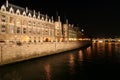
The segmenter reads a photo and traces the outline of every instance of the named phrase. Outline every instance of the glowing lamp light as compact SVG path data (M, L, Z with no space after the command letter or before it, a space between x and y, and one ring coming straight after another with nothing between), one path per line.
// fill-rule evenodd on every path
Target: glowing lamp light
M120 43L120 40L118 40L119 41Z
M104 41L100 40L97 42L101 43Z

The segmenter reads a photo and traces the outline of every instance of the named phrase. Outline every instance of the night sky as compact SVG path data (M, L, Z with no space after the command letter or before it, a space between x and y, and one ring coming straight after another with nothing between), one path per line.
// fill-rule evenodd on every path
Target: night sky
M59 16L60 14L62 22L64 19L64 17L68 18L70 24L74 24L76 26L80 26L81 29L84 29L84 33L87 35L94 37L120 37L120 29L119 31L120 23L120 2L116 2L115 0L110 1L112 0L105 1L107 0L9 0L9 4L10 3L21 6L22 7L26 7L26 6L31 10L36 9L34 10L39 11L43 14L46 14L51 17L51 16L55 17L57 11ZM2 4L5 0L0 0Z

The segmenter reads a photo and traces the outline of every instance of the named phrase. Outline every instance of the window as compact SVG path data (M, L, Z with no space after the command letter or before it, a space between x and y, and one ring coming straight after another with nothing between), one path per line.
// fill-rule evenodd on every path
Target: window
M36 25L34 21L33 24L34 28Z
M13 17L10 17L10 23L14 23L14 21Z
M20 27L17 27L17 33L20 33Z
M40 27L40 23L39 24L38 22L37 27Z
M5 15L2 15L2 18L5 18Z
M20 19L16 19L16 25L21 25L21 23Z
M5 22L5 19L0 20L3 22Z
M22 25L26 25L26 20L23 20Z
M7 26L3 25L1 27L1 32L6 32L6 27Z
M16 12L17 15L21 15L20 14L19 8Z
M26 28L23 28L23 32L25 35L26 31Z
M32 28L29 28L28 31L30 33L32 33Z
M4 15L1 16L1 21L4 22L5 22L5 20L6 16Z
M36 30L38 31L38 34L40 34L40 29Z
M23 13L23 16L26 16L25 10Z
M36 31L36 28L33 28L33 32L35 35Z
M2 4L1 11L6 11L6 7L3 5Z
M31 21L28 21L28 26L31 26Z
M10 14L11 13L14 13L14 11L12 7L9 9Z
M12 26L10 26L10 33L14 33L14 27Z

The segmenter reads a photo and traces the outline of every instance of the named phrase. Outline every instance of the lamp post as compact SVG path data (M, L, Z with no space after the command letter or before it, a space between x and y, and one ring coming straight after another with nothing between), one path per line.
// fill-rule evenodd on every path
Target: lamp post
M83 34L84 30L85 29L81 29L82 35L82 39L83 41L83 37L84 33Z

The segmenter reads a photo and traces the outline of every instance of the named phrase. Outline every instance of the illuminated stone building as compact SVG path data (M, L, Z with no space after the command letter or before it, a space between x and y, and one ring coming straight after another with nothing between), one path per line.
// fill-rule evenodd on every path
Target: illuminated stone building
M74 25L72 24L73 25L69 24L68 27L69 25L69 31L68 29L69 35L69 41L76 41L77 35L77 33L74 29Z
M69 41L69 33L68 29L69 31L68 20L66 20L66 21L63 25L63 40L65 41Z
M49 16L41 14L40 12L36 12L35 10L32 11L27 8L28 7L24 8L8 3L8 0L6 0L6 3L1 6L0 11L0 42L11 43L31 43L48 42L57 42L68 41L76 40L77 36L77 32L74 30L73 25L68 24L68 20L65 25L64 23L62 26L62 22L60 20L60 16L58 16L58 21L54 21L53 16L51 19Z

